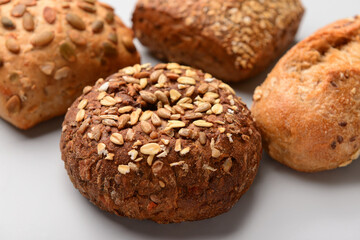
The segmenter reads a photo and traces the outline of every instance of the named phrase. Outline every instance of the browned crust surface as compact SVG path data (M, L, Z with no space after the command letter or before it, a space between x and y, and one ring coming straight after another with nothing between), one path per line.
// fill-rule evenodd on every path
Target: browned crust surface
M261 138L245 105L229 86L198 70L176 64L160 64L153 68L148 65L128 67L111 76L106 80L99 80L92 89L86 89L85 94L78 98L69 110L64 121L61 142L62 159L74 186L87 198L102 209L123 216L139 219L149 219L161 223L192 221L213 217L229 210L248 189L252 183L257 171L262 152Z
M360 87L360 19L358 17L338 21L316 32L289 51L280 61L268 77L264 84L256 89L254 96L253 114L263 134L263 142L271 157L286 165L299 171L312 172L326 170L348 165L359 156L360 141L359 137L360 131L359 115L360 103L359 99Z
M159 58L166 60L188 64L202 69L221 79L231 82L241 81L255 75L263 70L277 57L284 51L293 40L297 30L304 11L300 0L282 0L278 1L266 0L261 2L249 0L228 0L224 1L208 0L172 0L168 1L156 0L139 0L133 16L133 27L136 35L142 43L146 46Z
M68 108L86 85L92 85L100 77L105 77L115 72L120 68L137 63L141 60L132 42L133 38L133 32L125 26L119 18L115 16L112 8L100 2L79 0L67 1L46 0L32 1L13 1L0 4L1 17L0 30L0 116L19 128L26 129L55 116L64 114Z

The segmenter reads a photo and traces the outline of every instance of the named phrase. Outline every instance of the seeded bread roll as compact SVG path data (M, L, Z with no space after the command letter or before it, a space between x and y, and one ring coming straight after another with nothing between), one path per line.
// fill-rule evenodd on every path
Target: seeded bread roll
M87 198L102 209L119 215L139 219L150 219L159 223L165 223L200 220L213 217L229 210L248 189L254 180L262 153L261 137L254 124L249 111L241 100L228 85L198 70L176 64L160 64L153 68L148 65L137 65L120 70L117 74L111 76L105 81L100 79L92 89L86 89L85 93L75 101L65 118L61 140L61 150L66 169L75 187Z
M271 157L288 166L299 171L313 172L331 169L348 165L360 155L360 123L359 118L360 100L360 17L350 19L340 20L316 32L311 36L298 44L283 57L262 85L256 89L254 96L253 114L263 134L264 143Z
M154 55L163 60L178 62L200 68L223 80L230 82L237 82L251 77L261 72L288 47L294 38L304 11L300 0L266 0L262 1L246 0L171 0L167 1L159 0L139 0L133 16L133 28L137 37Z
M121 67L132 65L141 61L133 43L133 32L124 25L110 6L93 0L66 1L46 0L0 0L0 116L19 128L27 129L40 122L65 113L67 109L80 94L82 89L87 85L93 85L98 78L107 76L115 72Z

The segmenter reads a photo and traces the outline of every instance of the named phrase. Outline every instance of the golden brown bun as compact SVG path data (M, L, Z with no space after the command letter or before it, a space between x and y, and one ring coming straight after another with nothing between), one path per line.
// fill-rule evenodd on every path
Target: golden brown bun
M161 223L192 221L213 217L229 210L248 189L252 183L257 172L262 152L261 137L246 106L228 85L198 70L172 63L157 65L154 69L148 65L128 67L111 76L105 81L101 79L96 85L75 101L65 118L61 140L61 150L66 169L75 187L87 198L102 209L123 216L139 219L148 219Z
M76 1L36 0L0 1L1 20L0 31L0 116L19 128L27 129L41 122L64 113L86 85L91 85L100 77L104 77L116 71L121 67L132 65L140 61L139 56L132 42L133 34L114 13L112 7L94 0L89 1L81 0Z
M359 156L360 151L360 111L360 18L357 17L338 21L316 32L290 50L279 62L263 84L255 90L252 111L258 125L262 131L264 144L271 157L288 166L299 171L312 172L326 170L348 165Z
M260 1L246 0L171 0L167 1L157 0L139 0L133 16L133 26L136 37L158 57L163 60L179 62L202 69L225 81L236 82L249 78L261 72L288 47L294 38L304 11L300 0L279 0L275 1L269 0Z

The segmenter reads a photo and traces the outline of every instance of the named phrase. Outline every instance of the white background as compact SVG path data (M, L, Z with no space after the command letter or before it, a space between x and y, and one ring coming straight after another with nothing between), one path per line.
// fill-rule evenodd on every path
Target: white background
M59 144L62 116L40 125L29 131L19 131L0 119L0 240L17 239L51 240L62 239L107 239L242 239L246 240L259 239L274 239L278 240L307 239L327 240L338 239L360 239L360 162L355 162L346 168L315 174L298 173L283 166L264 156L258 175L253 186L229 212L209 220L181 224L159 225L149 221L138 221L116 216L100 211L85 199L72 185L67 175L60 157ZM303 0L306 12L296 41L301 40L319 28L338 19L353 16L360 10L360 0ZM250 106L253 89L264 80L266 73L245 83L234 85L239 94ZM106 0L116 7L118 13L129 27L135 0ZM147 51L138 44L144 62L157 62L148 55Z

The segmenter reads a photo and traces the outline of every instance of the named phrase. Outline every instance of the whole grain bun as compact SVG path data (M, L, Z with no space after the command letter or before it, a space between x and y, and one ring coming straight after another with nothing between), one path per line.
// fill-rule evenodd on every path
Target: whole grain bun
M331 169L348 165L360 155L360 123L359 118L360 98L360 18L357 17L338 21L318 31L298 44L283 57L262 85L256 89L254 96L253 114L262 132L264 144L271 157L288 166L299 171L313 172Z
M166 223L198 220L213 217L229 210L248 189L254 180L262 153L261 137L246 106L228 85L200 71L174 63L157 65L154 69L148 65L137 65L123 69L106 80L100 79L94 87L78 98L69 110L65 118L61 140L61 150L66 169L75 187L87 198L102 209L123 216L139 219L150 219L159 223Z
M167 1L159 0L139 0L133 16L133 27L135 34L144 45L148 47L153 54L163 60L179 62L202 69L225 81L236 82L249 78L261 72L276 58L285 51L294 38L304 11L300 0L266 0L262 1L246 0L171 0Z
M0 117L20 128L27 129L38 123L59 115L64 114L73 101L81 94L81 90L87 85L93 85L98 78L107 76L115 72L121 67L132 65L141 61L133 43L133 32L124 25L109 5L95 1L79 0L67 1L45 0L1 0L0 5L1 20L0 30Z

